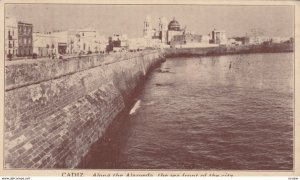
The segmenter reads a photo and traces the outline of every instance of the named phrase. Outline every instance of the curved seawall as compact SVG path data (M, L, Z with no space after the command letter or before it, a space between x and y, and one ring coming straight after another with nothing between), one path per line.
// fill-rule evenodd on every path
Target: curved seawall
M183 56L181 57L202 56L210 56L221 55L236 54L240 54L261 53L271 53L288 52L292 52L294 51L294 47L293 43L276 43L272 44L267 44L251 45L231 46L227 46L221 45L216 47L212 47L190 48L169 48L165 49L165 53L166 57L176 57Z
M77 57L61 60L25 60L10 62L6 62L5 71L5 131L4 138L5 168L74 168L80 162L82 157L87 153L91 145L101 137L114 118L124 109L128 99L143 78L152 67L164 59L163 52L159 51L143 51L145 52L116 54L108 55L94 55L82 57Z

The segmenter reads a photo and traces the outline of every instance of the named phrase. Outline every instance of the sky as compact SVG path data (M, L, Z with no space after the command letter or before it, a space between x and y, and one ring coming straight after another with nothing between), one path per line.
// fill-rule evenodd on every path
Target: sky
M175 17L180 24L182 28L186 26L187 30L200 34L209 34L214 28L220 30L225 30L228 37L237 36L244 36L246 33L251 34L251 32L262 32L263 35L270 36L292 37L294 33L294 6L249 6L195 5L85 5L51 4L5 4L5 17L13 17L20 21L32 23L34 27L34 32L44 32L56 30L63 30L85 28L91 28L95 29L101 34L108 36L115 34L126 34L130 37L142 37L143 27L143 23L147 15L151 16L152 22L154 28L158 26L158 21L159 17L165 17L170 21Z

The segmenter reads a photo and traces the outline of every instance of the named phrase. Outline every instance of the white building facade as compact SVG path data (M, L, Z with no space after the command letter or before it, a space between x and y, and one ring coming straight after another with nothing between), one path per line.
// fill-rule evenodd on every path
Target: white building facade
M212 32L212 40L214 44L218 44L222 45L227 44L227 41L226 32L222 30L215 30L215 28Z
M51 55L59 53L58 52L58 47L59 37L52 33L42 33L36 32L34 33L33 34L33 53L34 53L38 56L43 57Z
M5 58L14 57L18 55L18 24L16 19L15 18L11 18L7 17L5 19L5 54Z

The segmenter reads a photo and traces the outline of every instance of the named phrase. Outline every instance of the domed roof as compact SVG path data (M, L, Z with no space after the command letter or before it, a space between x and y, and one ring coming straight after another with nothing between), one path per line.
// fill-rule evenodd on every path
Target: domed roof
M169 23L168 28L168 30L179 31L180 31L180 26L179 22L175 20L175 18Z

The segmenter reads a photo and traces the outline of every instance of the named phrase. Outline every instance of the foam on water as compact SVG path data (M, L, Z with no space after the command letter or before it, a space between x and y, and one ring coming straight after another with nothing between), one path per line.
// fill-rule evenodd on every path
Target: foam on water
M141 106L140 103L141 105L141 100L138 100L130 111L129 113L130 115L135 113Z

